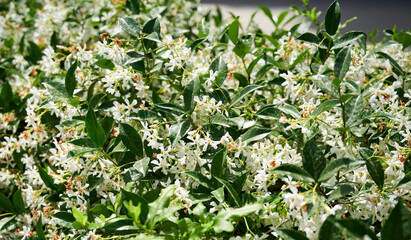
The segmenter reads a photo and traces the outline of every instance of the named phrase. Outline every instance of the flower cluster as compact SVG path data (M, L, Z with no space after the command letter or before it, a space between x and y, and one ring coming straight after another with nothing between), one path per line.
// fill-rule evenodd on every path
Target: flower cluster
M410 239L411 175L411 54L407 41L411 36L410 32L387 32L391 40L369 45L363 32L341 33L339 3L335 0L328 9L325 22L321 25L311 11L292 8L274 19L267 8L261 7L277 28L272 34L263 34L255 23L243 27L237 18L222 19L219 9L205 12L197 0L162 1L112 0L95 1L22 0L1 3L0 26L0 217L0 239L146 239L329 239L334 238L387 239L394 231L402 233L395 239ZM290 30L284 30L284 24L295 17L305 18ZM306 32L311 22L319 28L316 34Z

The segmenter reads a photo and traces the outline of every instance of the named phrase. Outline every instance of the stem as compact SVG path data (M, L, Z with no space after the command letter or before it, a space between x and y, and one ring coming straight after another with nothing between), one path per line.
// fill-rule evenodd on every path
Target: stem
M344 143L346 135L346 118L345 107L342 101L341 96L342 98L341 92L341 88L340 85L338 89L340 105L342 109L343 128L342 135L342 139L343 143Z
M244 58L241 59L244 66L245 70L247 74L248 85L249 84L250 84L251 77L249 72L247 71L247 67L245 63Z

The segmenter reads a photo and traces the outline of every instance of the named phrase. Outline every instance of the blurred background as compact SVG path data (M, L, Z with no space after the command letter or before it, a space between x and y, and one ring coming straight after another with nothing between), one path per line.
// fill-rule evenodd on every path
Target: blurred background
M385 29L391 29L397 24L397 29L406 31L411 29L411 0L340 0L341 16L341 23L353 17L357 17L357 19L350 23L342 32L357 30L367 33L372 32L376 29L381 30L377 39L381 39L385 36L381 31ZM300 0L200 0L206 9L214 8L216 4L220 5L224 16L228 17L229 11L239 16L243 24L248 22L252 13L258 9L258 5L262 5L271 9L274 17L283 11L288 9L292 5L298 5L302 10L302 4ZM334 1L330 0L311 0L309 4L310 8L316 7L321 12L320 21L324 19L328 6ZM256 21L263 30L268 32L274 29L271 23L261 10L256 17Z

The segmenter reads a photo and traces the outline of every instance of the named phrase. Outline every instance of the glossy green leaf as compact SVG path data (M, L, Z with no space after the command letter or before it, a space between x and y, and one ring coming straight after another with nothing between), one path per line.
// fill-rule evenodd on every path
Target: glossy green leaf
M107 59L100 59L94 63L101 68L106 69L113 70L115 67L114 63L111 60Z
M351 101L350 104L347 105L346 112L346 116L348 117L347 121L347 125L350 126L360 117L364 110L365 106L365 101L363 96L361 95L359 95L359 96Z
M337 99L330 99L323 102L315 109L311 112L311 115L314 116L318 116L320 114L333 108L340 105L340 101Z
M235 44L236 44L238 40L239 28L239 22L237 17L229 26L228 29L228 35L231 41Z
M262 204L258 203L254 203L252 204L248 204L239 208L231 208L226 211L228 212L224 212L222 213L226 215L225 217L228 219L233 219L246 216L252 214L252 213L256 213L263 207Z
M238 103L247 95L253 92L258 89L262 88L264 86L258 85L250 85L245 87L236 94L233 98L231 102L230 106L234 106Z
M178 206L169 206L171 199L171 198L174 194L175 189L175 185L171 185L166 188L162 190L158 198L153 202L149 203L149 211L147 217L147 222L146 224L149 229L153 229L156 223L168 218L170 221L172 217L176 217L175 216L168 214L170 213L172 214L176 212L179 208ZM166 215L162 214L164 212L168 213Z
M119 135L124 145L134 154L140 157L144 157L144 151L142 139L136 129L128 124L124 123L119 123L120 134Z
M200 79L198 78L196 78L192 80L185 86L184 91L184 102L186 109L190 112L191 112L195 109L196 105L196 103L193 98L200 95Z
M139 24L133 19L128 17L124 17L126 18L119 18L118 20L118 24L122 30L128 34L133 36L135 37L139 37L141 29Z
M12 100L13 94L11 86L8 81L6 81L1 85L0 100L0 109L3 108L7 111L9 108L10 103Z
M278 109L280 110L284 113L289 115L296 119L300 119L302 117L300 112L299 112L297 108L292 105L291 105L285 104L287 105L279 106Z
M69 229L73 228L72 223L76 221L72 213L65 211L61 211L52 215L52 217L57 224L65 228L69 228Z
M400 75L404 75L405 74L403 69L401 67L392 57L387 54L383 52L377 52L376 54L388 60L389 60L389 61L393 67Z
M89 104L89 108L95 110L98 105L104 98L107 95L103 93L100 93L95 95L90 99Z
M246 54L250 51L253 40L253 35L249 34L245 35L242 35L238 42L234 48L233 50L240 58L244 58Z
M281 118L282 116L282 111L278 109L275 105L268 105L263 107L256 112L254 116L255 116L262 119L271 120L277 120Z
M329 7L326 14L325 19L325 28L328 34L333 35L337 32L339 25L341 16L340 13L340 6L337 0L335 0Z
M257 141L263 139L269 135L272 131L271 129L256 127L254 127L250 129L245 133L241 136L241 138L243 141L248 143L249 142Z
M21 189L18 189L13 195L12 200L14 207L17 211L17 212L21 214L25 212L25 205L24 201L22 197L22 193Z
M341 237L348 237L348 239L362 240L367 237L373 240L378 240L374 232L366 225L362 221L355 219L338 219L334 216L330 215L324 222L320 229L319 235L319 239L323 240L330 240L341 239Z
M349 47L345 47L339 51L336 57L334 68L335 77L340 80L344 80L344 78L346 75L349 69L351 62L351 48Z
M4 230L2 229L9 224L11 222L18 216L16 215L12 215L14 216L5 217L1 218L0 221L0 230Z
M353 43L362 39L366 40L367 36L364 32L352 31L347 33L346 33L335 40L332 49L337 49L345 47L349 45L352 45Z
M240 207L242 205L241 203L241 199L240 197L231 184L227 181L223 179L216 177L214 178L223 185L226 189L228 193L229 198L234 202L236 206Z
M16 213L16 209L14 208L13 204L9 199L7 196L0 192L0 209L1 209L7 212L12 213Z
M82 211L75 208L72 208L73 217L75 218L76 222L80 223L82 227L88 226L87 225L88 221L87 219L87 215L85 215Z
M192 171L186 171L185 174L192 178L196 181L201 185L207 188L212 190L216 189L217 186L213 185L212 181L206 177L202 174L198 172Z
M324 155L322 152L315 143L310 140L305 143L302 154L302 159L303 167L306 171L310 173L316 181L318 180L323 170L326 166L326 160Z
M122 189L121 191L123 199L123 204L129 201L131 201L133 206L137 207L139 204L141 208L140 211L139 216L138 216L140 223L144 224L147 220L148 212L149 214L149 209L148 202L142 197L134 193Z
M216 153L213 157L211 164L211 175L214 177L223 178L221 179L226 179L227 173L227 159L226 161L227 152L226 148L224 148Z
M148 34L150 34L154 32L160 35L161 27L160 28L160 23L158 19L159 18L153 18L144 24L143 29L143 33Z
M89 109L86 116L85 125L88 135L100 148L102 147L105 141L105 137L106 137L104 130L101 126L97 120L96 115L93 109Z
M394 208L391 212L387 220L383 226L381 233L381 240L392 240L394 236L395 240L407 240L411 239L411 216L408 208L404 204L402 199L398 197L398 202Z
M326 181L336 175L336 173L340 171L343 168L364 165L366 162L362 160L353 160L346 158L342 158L334 160L333 160L329 162L323 170L318 180L320 182Z
M310 173L307 171L293 164L281 164L281 165L273 169L273 171L277 172L284 175L290 176L297 180L300 180L306 182L314 182L314 180Z
M380 189L382 190L384 183L384 170L381 164L377 158L373 157L371 158L369 158L366 162L366 166L369 173L371 177Z
M273 17L272 12L271 14L271 10L264 6L258 5L260 6L258 6L269 19L274 25L275 26L277 26L277 24Z
M312 43L319 44L321 41L322 40L315 35L311 33L307 32L308 33L305 33L299 36L298 39L303 41Z
M248 171L244 173L237 178L232 184L232 185L234 189L238 194L239 195L240 195L245 183L250 172L251 171Z
M179 142L191 129L192 125L191 125L189 120L185 120L181 122L178 122L172 125L171 126L169 130L169 135L171 142L173 146Z
M37 221L36 226L36 230L37 238L40 240L46 240L46 238L45 234L43 230L42 220L42 216L40 216L40 217Z
M73 93L75 89L77 83L76 79L75 74L77 67L77 59L70 67L67 72L65 79L65 87L68 94L70 98L73 97Z
M406 174L398 183L395 188L397 188L403 185L410 185L411 183L410 184L411 180L411 171L407 173Z
M276 232L281 239L288 240L308 240L308 239L305 234L305 233L292 229L284 228L274 228L273 230Z
M223 74L219 77L217 76L215 80L215 82L217 85L221 85L224 81L226 78L227 72L228 70L227 65L224 61L222 57L218 57L212 61L209 68L210 72L212 70L214 73L217 72L220 74L218 75Z

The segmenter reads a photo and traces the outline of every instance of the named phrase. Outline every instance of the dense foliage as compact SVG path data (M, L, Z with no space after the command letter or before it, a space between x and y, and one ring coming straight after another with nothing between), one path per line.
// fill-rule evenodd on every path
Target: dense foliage
M266 7L260 7L275 26L275 32L266 35L253 20L245 27L234 15L224 20L219 10L205 11L196 0L158 1L134 0L16 0L0 2L0 239L269 239L410 239L411 229L411 84L410 32L386 30L388 40L371 44L364 32L339 33L349 22L341 23L339 2L334 1L326 12L324 23L318 20L320 13L308 7L306 0L302 9L294 6L274 18ZM288 31L283 26L298 16L301 21ZM318 30L314 33L308 31L310 27Z

